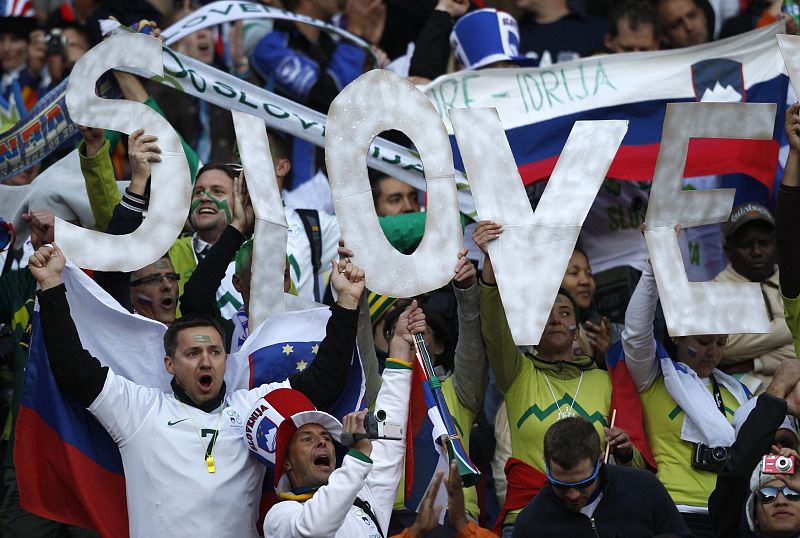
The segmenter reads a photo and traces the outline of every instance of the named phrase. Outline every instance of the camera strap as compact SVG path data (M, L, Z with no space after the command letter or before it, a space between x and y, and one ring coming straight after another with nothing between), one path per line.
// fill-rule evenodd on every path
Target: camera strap
M721 393L717 382L712 372L710 377L712 384L713 396L717 407L721 413L725 416L725 412L724 405Z
M353 505L359 508L372 520L376 527L381 537L383 538L384 534L378 522L377 517L372 510L369 502L358 497L357 496L353 503Z

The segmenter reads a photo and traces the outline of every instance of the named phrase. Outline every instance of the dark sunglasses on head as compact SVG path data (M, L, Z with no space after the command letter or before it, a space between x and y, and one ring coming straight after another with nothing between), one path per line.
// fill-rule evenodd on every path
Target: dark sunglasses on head
M769 504L776 500L778 492L782 493L786 500L795 502L800 500L800 492L799 492L787 486L781 487L763 487L757 490L757 497L760 504Z
M560 489L584 489L592 485L597 479L600 467L600 461L598 457L594 471L588 478L575 482L563 482L553 478L547 465L545 466L546 472L546 476L553 488Z
M180 275L177 273L169 273L165 274L156 274L150 275L137 279L131 281L129 286L134 287L142 285L156 284L156 283L160 284L161 280L165 278L170 281L177 282L180 280Z

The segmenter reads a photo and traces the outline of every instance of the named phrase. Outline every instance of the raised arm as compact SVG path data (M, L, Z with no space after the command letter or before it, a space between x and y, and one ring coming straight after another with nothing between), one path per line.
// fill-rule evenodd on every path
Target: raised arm
M348 257L333 263L331 282L338 295L337 303L331 307L332 315L328 322L325 337L319 346L317 357L308 368L290 377L289 380L293 388L302 392L320 409L324 409L335 401L344 388L354 348L356 337L359 299L364 289L364 272L349 261Z
M787 324L795 340L795 348L800 353L800 307L797 300L800 295L800 234L797 229L797 224L800 213L800 105L794 104L786 110L786 131L790 147L784 172L779 189L776 212L776 238L777 242L780 284L784 302Z
M460 402L474 413L479 412L488 380L488 364L482 338L479 305L480 292L478 287L475 267L466 256L467 249L462 249L459 253L459 259L455 269L456 274L453 280L453 285L457 303L458 327L459 335L455 350L453 380L453 387Z
M84 406L89 407L101 393L107 377L109 369L101 365L99 361L83 348L76 327L70 315L69 305L66 298L66 289L61 280L61 274L65 265L64 254L54 245L39 248L29 259L29 269L40 285L39 297L40 317L45 346L53 374L59 386L68 392Z
M639 392L646 390L660 374L660 366L656 354L656 342L653 332L653 326L658 298L658 292L651 264L648 261L628 305L625 316L625 327L621 336L621 340L625 355L626 366Z
M492 262L488 253L487 243L497 238L502 232L502 226L489 221L480 221L473 233L473 240L485 254L484 267L480 287L480 318L482 333L489 364L502 391L506 392L511 386L519 373L524 356L518 349L514 342L507 321L493 270Z
M716 487L709 499L709 511L716 536L739 536L741 514L739 510L731 510L730 507L740 507L744 505L750 492L749 485L752 472L763 455L769 453L774 441L774 436L788 412L797 417L798 412L795 389L800 377L800 363L794 361L783 361L766 391L758 397L755 405L739 431L736 440L732 446L730 456L717 477Z
M389 354L383 374L383 382L375 404L375 411L382 410L386 412L386 423L401 424L405 428L407 423L410 398L413 352L413 334L425 332L425 314L413 300L411 306L402 313L398 319L389 348ZM366 481L372 498L373 509L381 529L387 531L402 471L405 451L405 437L401 440L377 440L373 442L371 457L373 461L373 468Z

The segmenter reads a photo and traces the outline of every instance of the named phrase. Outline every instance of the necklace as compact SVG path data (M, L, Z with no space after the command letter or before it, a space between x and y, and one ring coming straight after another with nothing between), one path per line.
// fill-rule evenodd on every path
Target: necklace
M219 415L212 437L207 446L203 442L203 437L193 418L192 414L183 402L178 400L185 410L197 434L205 455L205 459L207 466L208 473L215 473L215 462L212 453L218 436L220 420L222 415L221 411Z
M579 381L574 395L568 411L567 412L563 411L559 408L559 404L549 380L549 378L546 372L543 372L549 389L553 398L556 409L559 409L557 417L557 420L561 420L567 418L575 416L573 412L573 408L579 392L581 385L584 371L581 371Z

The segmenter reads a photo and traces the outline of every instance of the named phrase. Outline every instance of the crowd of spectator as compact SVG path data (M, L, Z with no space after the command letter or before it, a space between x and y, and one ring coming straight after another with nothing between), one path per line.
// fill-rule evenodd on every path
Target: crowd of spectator
M14 463L14 442L36 303L52 372L62 391L88 410L119 445L125 470L131 536L504 536L800 536L800 485L797 419L800 409L800 243L800 104L786 109L782 181L772 197L739 203L724 224L704 227L709 244L725 261L694 273L695 279L759 284L771 327L767 334L667 335L655 278L642 235L650 183L606 177L586 219L538 345L529 349L514 344L500 295L489 245L503 235L503 223L463 218L465 244L453 261L453 283L417 298L393 298L365 289L365 272L351 261L356 254L343 240L334 211L322 150L301 139L269 129L272 162L289 227L283 292L330 306L331 315L313 363L284 381L239 391L225 387L226 356L241 349L255 327L249 327L255 215L243 173L230 111L172 87L115 70L97 87L103 96L141 102L165 118L179 134L192 176L191 207L183 233L160 259L131 273L94 271L92 277L123 309L166 325L164 367L172 380L170 393L141 386L119 374L85 350L71 314L62 275L67 259L53 241L57 205L32 208L22 216L31 233L0 253L0 418L4 418L0 445L3 467L0 537L94 536L98 533L24 510ZM784 19L790 34L798 27L778 0L260 0L264 4L335 25L369 44L381 64L419 86L459 70L541 67L591 56L676 49L709 43ZM191 0L11 0L0 3L0 118L5 131L69 77L79 58L104 39L101 22L110 19L158 39L162 30L208 3ZM324 114L348 83L375 66L367 50L316 25L256 17L197 30L171 45L171 49ZM427 347L442 394L464 447L482 474L479 484L466 488L456 464L436 474L420 506L411 508L406 500L407 440L369 436L371 412L357 411L338 419L327 411L343 389L353 347L357 344L364 366L367 405L388 424L408 425L417 339ZM79 136L27 170L1 181L8 186L26 185L75 148L95 230L114 235L132 234L148 216L151 168L162 159L159 140L144 126L129 135L78 125ZM386 240L405 255L415 251L426 230L425 193L388 173L368 170L375 211ZM623 357L640 405L641 436L615 425L614 383L606 360ZM224 409L255 421L268 416L276 428L270 451L218 426ZM259 520L262 485L278 497ZM534 209L547 181L526 187ZM406 135L390 130L382 137L411 148ZM448 505L436 501L443 481Z

